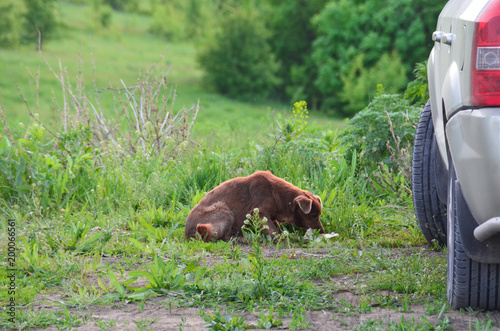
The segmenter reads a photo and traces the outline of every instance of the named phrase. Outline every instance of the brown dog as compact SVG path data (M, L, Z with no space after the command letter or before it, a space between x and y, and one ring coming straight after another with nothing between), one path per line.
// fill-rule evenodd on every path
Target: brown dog
M218 240L228 240L232 236L241 234L241 228L244 224L247 214L252 213L254 208L258 208L261 217L266 217L268 221L266 225L270 228L262 231L266 234L273 236L278 230L272 221L284 222L304 228L320 229L323 234L324 229L319 218L322 207L320 198L307 191L302 190L267 171L259 171L247 177L240 177L229 180L221 184L209 192L192 210L188 216L185 227L185 236L194 238L199 234L205 241Z

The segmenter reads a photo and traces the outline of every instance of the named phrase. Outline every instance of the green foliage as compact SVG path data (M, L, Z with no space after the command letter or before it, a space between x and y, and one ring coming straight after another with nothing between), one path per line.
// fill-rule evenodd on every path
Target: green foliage
M228 311L224 314L219 311L215 311L214 314L207 313L202 310L201 315L204 319L206 323L205 323L204 327L209 328L209 330L218 331L241 331L247 329L247 325L244 318L237 316L232 316Z
M266 313L262 311L259 316L256 327L259 329L269 329L283 325L283 324L282 320L277 317L274 312L274 309L271 305L269 308L269 314L264 314Z
M129 294L127 291L127 287L137 279L133 278L130 278L122 283L119 282L115 274L110 269L108 272L108 277L110 285L115 289L116 293L110 293L104 296L104 299L113 301L118 300L128 303L129 302L149 299L157 294L151 289L145 289L134 292ZM99 279L99 284L101 288L107 290L100 280Z
M386 93L390 94L397 93L406 85L406 71L397 52L389 53L384 53L372 68L364 68L364 53L359 54L354 60L352 67L347 74L340 77L343 84L343 89L341 95L341 100L346 104L342 109L342 114L351 116L363 109L366 105L366 101L372 99L376 95L377 85L382 84Z
M8 318L2 318L5 316L0 316L0 324L8 328L21 330L33 328L46 328L50 326L55 326L59 329L66 330L76 328L90 320L92 314L86 314L80 317L76 314L72 314L69 310L65 308L64 311L59 311L55 312L43 309L39 310L35 310L33 307L27 308L20 309L16 315L15 323L10 322Z
M205 81L209 86L213 86L217 92L238 99L264 99L269 96L280 81L277 75L279 64L275 59L268 42L269 34L259 13L254 10L245 10L236 8L220 19L215 35L199 53L199 62L205 73Z
M75 224L70 222L69 227L68 237L64 238L61 243L58 244L67 250L73 251L77 254L85 254L96 251L101 252L104 248L104 247L111 238L111 234L104 232L99 232L92 234L90 233L91 231L90 227L86 224L79 223Z
M24 26L23 42L38 44L39 38L39 33L41 34L42 42L48 38L52 37L58 24L58 22L55 13L55 0L23 0L26 10L23 14L23 17L25 21Z
M282 95L286 95L289 100L300 100L307 99L312 108L317 108L320 96L314 86L314 81L317 75L317 69L311 57L313 42L317 36L311 22L312 18L322 10L328 1L326 0L265 0L270 5L265 11L266 21L271 33L270 43L272 51L281 64L278 76L283 80L279 87L279 91Z
M94 29L99 30L103 28L107 28L110 26L112 17L113 11L112 7L110 5L106 4L104 0L92 0L91 4L92 10L92 16L94 24Z
M11 47L15 46L19 44L21 38L23 25L20 16L24 9L22 2L14 0L2 0L0 3L0 48L4 48Z
M71 130L61 135L59 142L46 139L46 130L43 125L32 123L27 127L25 137L18 140L18 145L12 145L5 136L0 141L0 170L1 182L8 184L0 187L3 199L27 200L41 213L49 209L58 209L75 200L84 203L87 192L95 186L99 175L99 168L94 166L94 152L89 143L90 132L88 127L81 126L77 129Z
M417 122L421 111L419 107L410 105L409 101L398 95L378 94L369 104L365 109L357 114L346 124L346 128L342 135L342 144L347 147L346 154L348 158L354 154L358 155L358 166L365 169L370 172L377 168L379 162L390 165L395 165L391 158L390 150L387 146L388 142L394 149L396 143L392 134L389 119L392 123L392 128L395 136L399 138L402 146L405 147L413 144L415 128L413 124Z
M423 107L429 99L429 91L427 77L427 61L423 62L417 63L413 72L415 79L408 84L404 97L410 101L410 102Z
M263 231L270 228L265 224L269 221L266 217L260 218L259 209L255 208L252 214L247 214L246 219L241 229L243 234L244 238L250 242L256 241L260 242L261 237L265 241L271 241L271 238L265 235Z
M291 323L289 325L290 330L296 330L307 329L312 328L312 327L311 323L307 320L306 315L306 311L302 308L300 309L294 310Z
M144 277L148 280L149 284L146 288L150 289L161 294L166 294L175 291L182 290L186 282L185 276L180 268L176 265L175 261L170 261L166 264L161 257L155 256L154 263L150 264L148 270L150 271L132 271L128 274L133 277L134 281L139 277Z
M188 25L186 19L187 8L188 1L184 1L172 1L162 2L156 5L152 14L154 19L150 29L154 33L166 38L169 40L181 40L187 37L186 29Z
M348 77L354 66L359 65L352 59L357 59L363 53L362 67L367 69L374 68L379 60L381 54L397 52L404 65L406 73L410 73L415 64L428 56L430 42L429 39L430 31L435 28L435 20L446 1L435 2L415 0L393 0L381 1L377 0L361 1L341 0L330 2L314 20L318 37L314 43L313 57L318 69L318 75L316 81L316 86L325 98L324 105L325 109L338 111L339 107L343 105L342 91L345 92L342 77Z
M7 0L0 0L0 48L14 47L22 43L38 44L40 32L43 41L53 36L58 23L55 12L55 0L25 0L21 1Z
M307 107L307 103L304 101L294 102L292 113L283 123L277 118L275 118L276 129L277 133L273 136L276 141L276 144L282 140L285 142L289 142L293 139L302 134L307 127L308 112Z

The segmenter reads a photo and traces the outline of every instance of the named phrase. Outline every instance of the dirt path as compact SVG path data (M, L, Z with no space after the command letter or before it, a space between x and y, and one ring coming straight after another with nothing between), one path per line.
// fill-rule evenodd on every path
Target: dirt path
M75 329L84 331L108 330L208 330L204 327L205 321L198 315L200 308L175 308L171 310L165 307L165 298L159 297L148 300L143 306L137 303L110 305L99 307L93 307L77 313L82 316L93 311L92 316L93 320ZM385 330L390 322L402 326L402 319L406 320L407 326L418 324L425 325L424 317L432 325L438 325L438 315L426 316L422 306L411 306L411 312L398 312L392 309L374 308L371 312L363 313L348 312L338 313L327 311L307 311L306 318L312 327L306 330L350 330L358 328L362 325L371 326L371 330ZM493 325L500 325L500 312L459 312L450 310L443 315L449 318L449 326L454 330L474 330L476 321L492 320ZM354 305L359 301L359 297L348 292L336 294L335 299L343 299ZM258 315L252 315L244 313L237 316L243 316L248 324L256 324ZM289 330L288 326L292 321L291 317L282 318L283 325L272 330ZM34 329L37 330L58 330L51 327L46 329Z
M439 317L440 306L436 307L434 315L427 315L428 311L424 305L410 305L406 307L384 308L367 305L365 310L361 310L363 297L347 290L333 294L334 301L342 303L336 311L306 311L306 320L310 327L304 330L350 330L355 329L384 330L391 326L400 329L407 329L412 326L421 326L423 331L431 326L440 326L444 329L463 330L476 330L476 324L485 326L489 320L494 330L500 325L500 312L474 312L447 310ZM86 314L92 318L75 329L80 330L207 330L204 319L199 314L201 308L180 307L178 302L167 296L158 296L142 302L127 303L119 302L105 305L88 307L83 310L70 309L71 313L76 314L81 318ZM54 294L37 297L35 310L43 310L60 311L64 309L54 307L53 303L64 299ZM328 258L328 253L320 251L308 252L296 248L293 254L315 258ZM347 275L334 278L330 282L341 284L355 283L360 275ZM252 314L244 312L234 314L244 317L247 324L256 325L260 310ZM280 255L293 253L285 249L266 249L263 254L267 258L273 258ZM292 317L281 318L283 325L272 330L290 330L289 326L293 323ZM219 258L208 256L203 260L208 267L220 262ZM382 291L375 294L390 297L397 297L396 293ZM399 254L409 254L403 249L395 249L390 253ZM443 253L426 250L425 254L431 255ZM242 247L242 253L247 254L250 247ZM57 330L54 326L41 330ZM213 313L213 309L207 309L206 313ZM114 258L109 258L108 264ZM346 289L351 286L341 286Z

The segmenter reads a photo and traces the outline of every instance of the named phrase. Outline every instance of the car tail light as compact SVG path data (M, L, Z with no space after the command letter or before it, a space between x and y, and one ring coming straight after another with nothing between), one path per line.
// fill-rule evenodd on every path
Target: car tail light
M477 106L496 106L500 105L500 0L492 0L486 6L480 14L475 24L475 33L473 42L472 59L472 74L471 97L472 105Z

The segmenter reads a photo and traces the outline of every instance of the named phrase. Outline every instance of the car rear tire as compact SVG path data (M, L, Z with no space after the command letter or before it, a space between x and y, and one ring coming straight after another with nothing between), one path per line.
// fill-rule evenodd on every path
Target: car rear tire
M476 222L471 213L463 196L460 184L453 169L451 169L450 174L448 212L448 231L449 235L448 242L448 269L447 294L450 304L453 308L458 309L470 307L487 310L496 310L500 309L500 264L492 264L476 262L468 257L462 244L463 240L458 223L459 221L472 222Z
M412 188L414 207L418 224L423 235L427 241L431 244L437 243L441 247L445 246L447 241L446 236L447 227L446 210L446 204L439 199L437 186L438 184L437 178L436 157L438 152L434 131L430 102L427 102L420 116L415 136L414 143L412 167Z

